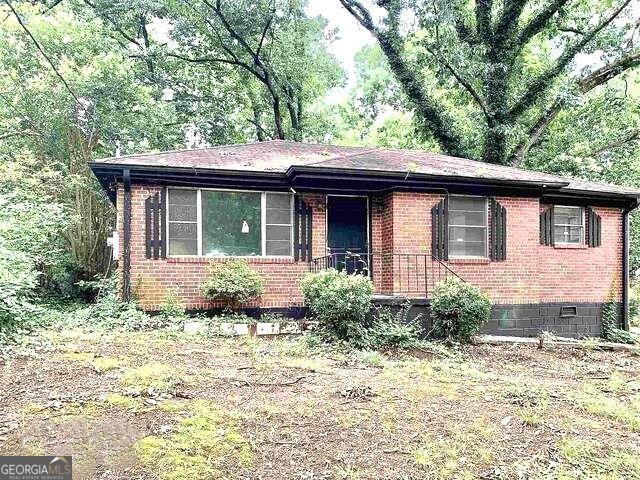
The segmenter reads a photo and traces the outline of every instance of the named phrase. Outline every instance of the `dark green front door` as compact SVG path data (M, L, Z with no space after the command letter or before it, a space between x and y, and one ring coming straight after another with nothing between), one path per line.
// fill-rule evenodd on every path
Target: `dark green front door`
M331 260L336 268L345 269L350 273L357 272L368 273L369 256L368 241L368 206L367 197L327 196L327 225L328 229L327 240L328 252L331 256Z

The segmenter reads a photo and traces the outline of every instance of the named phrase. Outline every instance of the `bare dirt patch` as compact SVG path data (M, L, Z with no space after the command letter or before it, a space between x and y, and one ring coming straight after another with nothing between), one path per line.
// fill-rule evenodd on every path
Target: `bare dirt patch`
M0 454L73 454L76 479L302 478L307 479L446 478L575 478L640 479L640 357L629 354L548 347L540 351L529 345L471 347L460 352L445 351L340 353L310 349L304 339L264 340L189 337L162 332L103 335L79 331L45 332L37 343L38 347L3 364L1 372L0 409Z

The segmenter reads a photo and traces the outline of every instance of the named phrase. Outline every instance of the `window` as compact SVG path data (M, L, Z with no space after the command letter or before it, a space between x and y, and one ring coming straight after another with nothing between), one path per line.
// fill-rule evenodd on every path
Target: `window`
M201 194L202 208L202 230L203 234L202 249L202 255L219 256L258 256L262 255L261 226L261 193L247 192L234 192L212 191L203 190Z
M280 194L266 193L266 255L271 256L290 256L292 253L292 244L291 240L292 228L292 217L291 196L287 194Z
M448 224L449 238L449 254L454 257L486 257L487 253L487 214L488 210L486 198L482 197L456 196L449 197L449 220Z
M553 211L554 223L554 239L555 243L566 243L576 244L584 242L584 213L582 207L566 206L555 206Z
M292 194L280 193L177 189L169 189L168 197L168 225L169 255L240 256L292 256Z
M169 245L169 255L193 255L197 254L198 225L197 218L197 192L194 190L172 190L168 192L169 197L168 202L168 236L170 240Z

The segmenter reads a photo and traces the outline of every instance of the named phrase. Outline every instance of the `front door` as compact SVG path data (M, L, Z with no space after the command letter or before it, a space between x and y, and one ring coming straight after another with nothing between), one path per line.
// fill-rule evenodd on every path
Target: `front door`
M349 273L355 272L368 274L369 257L368 242L368 203L365 197L327 196L327 244L331 265L339 269L344 269Z

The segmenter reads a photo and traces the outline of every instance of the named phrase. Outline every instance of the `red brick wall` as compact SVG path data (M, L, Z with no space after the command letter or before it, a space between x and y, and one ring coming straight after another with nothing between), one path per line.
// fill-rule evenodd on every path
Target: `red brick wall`
M539 214L541 207L539 200L534 198L500 198L496 199L507 209L507 259L501 263L482 259L450 259L448 266L464 279L477 285L489 293L494 303L532 303L562 301L589 302L604 301L611 291L616 299L620 299L622 240L621 236L622 210L610 208L594 208L602 219L602 246L594 248L566 248L539 245ZM431 254L431 207L441 199L441 195L406 192L395 192L372 198L371 207L373 263L373 275L376 291L380 293L398 293L406 278L408 261L415 277L412 289L424 292L423 257L400 260L404 254ZM200 258L170 258L163 260L146 259L144 240L144 199L157 191L157 187L133 185L132 193L131 283L133 292L143 308L151 310L158 309L169 292L174 292L182 298L188 308L205 308L214 306L200 296L199 287L206 277L208 263L222 259ZM299 280L308 270L308 264L287 259L256 259L247 260L265 279L265 295L252 305L267 307L284 307L300 305ZM326 202L323 194L302 194L302 198L313 208L313 257L317 258L326 255ZM118 226L122 251L123 188L118 188Z
M147 197L157 192L160 188L137 185L132 185L131 287L134 296L143 309L152 310L159 309L167 295L172 292L180 296L188 309L207 308L217 306L200 296L200 285L206 278L208 265L212 262L224 261L224 259L201 258L171 258L154 260L145 258L145 243L144 202ZM265 293L260 299L246 306L279 307L302 305L302 298L299 291L299 281L308 270L308 264L287 259L276 259L256 258L247 260L255 270L261 274L265 281ZM324 255L325 235L325 212L324 195L312 194L303 194L302 198L313 208L313 253L315 257ZM118 189L117 207L121 258L118 265L122 265L122 250L123 230L122 226L123 190L121 185Z
M463 279L479 286L490 295L494 303L530 303L563 301L576 302L594 302L606 300L610 292L616 300L621 298L622 240L622 210L613 208L593 208L602 219L602 246L590 249L584 245L569 247L539 245L539 215L541 208L539 199L496 197L497 201L507 209L507 259L501 262L492 262L487 259L450 259L448 265ZM431 252L431 207L442 199L442 195L403 192L394 192L393 197L393 212L394 224L393 251L397 253L412 252ZM395 265L395 277L402 276Z

